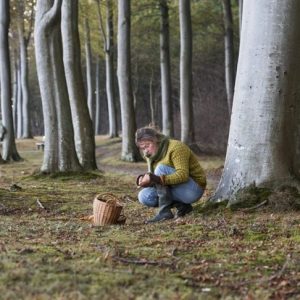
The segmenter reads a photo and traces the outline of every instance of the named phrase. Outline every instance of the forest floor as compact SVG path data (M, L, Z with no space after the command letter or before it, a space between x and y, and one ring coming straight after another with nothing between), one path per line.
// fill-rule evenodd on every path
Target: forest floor
M17 146L24 161L0 166L0 299L121 299L248 299L300 299L300 222L299 213L291 211L277 212L264 208L260 208L251 212L243 210L232 211L222 206L209 210L203 210L203 204L214 190L219 179L223 161L220 157L198 156L208 175L208 188L202 200L195 204L193 212L184 218L148 225L143 222L154 214L155 210L146 208L138 203L134 177L147 169L145 163L126 163L119 160L121 145L120 139L109 139L105 137L97 137L97 159L100 171L83 174L52 176L37 176L35 172L41 165L43 152L36 149L37 138L30 140L18 140ZM123 211L127 219L125 225L94 226L86 219L92 212L92 204L96 194L107 192L116 194L124 206Z

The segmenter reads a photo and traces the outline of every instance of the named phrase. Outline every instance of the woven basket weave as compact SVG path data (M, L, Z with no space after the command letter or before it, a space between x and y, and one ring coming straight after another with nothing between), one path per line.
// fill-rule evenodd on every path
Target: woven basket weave
M110 193L102 193L104 194L99 194L94 198L93 205L94 225L100 226L112 224L117 224L123 207L122 206L119 202L119 199L114 195Z

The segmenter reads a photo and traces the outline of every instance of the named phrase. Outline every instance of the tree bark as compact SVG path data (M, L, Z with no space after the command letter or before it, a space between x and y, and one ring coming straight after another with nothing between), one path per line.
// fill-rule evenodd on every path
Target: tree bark
M94 127L95 115L95 106L93 94L92 70L92 56L91 52L90 35L90 31L89 22L87 18L85 18L85 45L86 65L86 70L87 90L87 100L90 117L92 121Z
M96 107L95 120L95 135L99 135L101 130L101 97L100 78L101 69L100 64L100 57L98 54L97 59L96 69L95 84L95 103Z
M185 143L190 144L194 142L193 114L192 91L192 30L191 19L190 4L190 0L179 0L179 7L180 29L180 97L181 119L181 141Z
M119 86L121 109L122 135L122 150L121 159L127 161L134 161L138 160L139 156L138 150L135 144L135 139L136 123L134 111L131 76L130 53L130 0L118 0L118 12L119 10L118 19L118 66L117 71Z
M102 23L102 18L100 6L100 0L98 0L97 3L99 24L99 28L103 38L104 43L104 47L106 68L106 90L108 110L109 122L109 136L112 138L118 136L118 131L117 116L116 107L115 84L115 79L114 56L114 38L113 15L113 4L111 0L106 0L106 33L104 30Z
M114 57L114 44L113 15L112 1L106 0L106 9L107 7L106 13L107 17L106 18L106 22L107 42L105 51L106 71L106 86L108 106L109 120L109 135L111 138L119 136L118 135L117 117L116 108L115 86L115 82Z
M239 7L239 31L241 35L242 24L243 14L243 0L238 0L239 4L238 3Z
M20 51L20 72L21 72L20 76L21 78L20 87L22 90L22 115L20 120L22 121L22 138L32 138L30 119L30 103L29 99L30 99L28 83L28 63L27 46L27 42L25 37L24 26L24 5L21 1L18 5L19 12L18 27L18 31Z
M13 74L14 72L13 79L13 117L14 131L16 134L17 130L17 109L18 101L17 103L18 97L17 99L18 91L18 67L17 60L17 56L15 53L14 58L14 69Z
M17 92L17 138L22 138L23 132L23 123L22 119L23 113L23 106L22 89L21 78L20 59L19 60L19 61L17 73L17 83L18 87Z
M300 166L300 99L299 88L300 66L300 33L298 29L300 25L300 4L299 0L273 1L248 0L244 2L242 32L235 93L231 121L227 152L223 174L217 189L210 201L220 201L229 198L229 204L234 201L234 197L238 191L251 185L273 187L286 182L298 182Z
M72 123L70 105L68 99L68 95L62 58L62 50L60 24L60 17L62 0L46 0L37 2L35 29L35 48L37 71L42 101L45 131L45 144L44 157L41 171L46 173L65 172L81 170L75 149L73 128Z
M159 0L160 12L160 58L161 80L162 104L162 130L165 135L170 136L174 136L173 115L172 104L172 100L171 72L170 53L169 30L169 9L167 0Z
M85 170L92 170L97 169L95 154L95 144L93 126L90 117L86 98L81 66L80 44L78 28L78 0L63 0L62 5L62 17L61 26L63 46L63 59L67 85L71 109L75 138L76 151L81 165Z
M233 31L233 22L231 6L231 0L222 0L223 12L224 23L225 35L224 39L225 51L225 77L226 87L227 101L229 116L231 115L233 96L234 92L235 74L234 52Z
M10 17L9 0L2 0L0 3L0 63L0 76L1 98L2 120L3 125L6 129L6 133L4 137L2 148L2 158L7 161L11 159L17 161L21 159L16 149L14 129L13 123L12 102L11 95L12 97L11 84L11 72L10 65L9 46L8 33L10 21Z

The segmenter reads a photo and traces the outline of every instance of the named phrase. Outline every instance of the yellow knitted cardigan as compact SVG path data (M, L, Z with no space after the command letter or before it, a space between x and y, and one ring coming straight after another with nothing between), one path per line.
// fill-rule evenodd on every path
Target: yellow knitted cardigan
M170 139L167 151L165 156L159 160L153 162L153 168L155 169L157 165L162 164L169 166L175 169L175 173L169 175L165 175L161 176L163 181L163 185L173 185L182 183L187 182L190 176L195 182L197 182L204 190L206 186L206 177L203 169L199 163L197 158L188 146L178 140L174 140Z

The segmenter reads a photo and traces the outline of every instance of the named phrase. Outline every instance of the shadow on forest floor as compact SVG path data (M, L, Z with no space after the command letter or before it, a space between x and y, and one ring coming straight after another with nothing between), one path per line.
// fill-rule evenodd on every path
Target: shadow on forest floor
M146 163L124 163L119 158L121 144L119 139L110 140L105 137L97 137L97 157L99 168L103 171L78 176L38 177L32 176L33 171L39 168L42 160L42 152L35 149L36 140L19 140L16 145L25 161L0 165L0 291L0 299L190 299L300 299L300 225L299 212L277 213L259 210L249 213L240 210L233 212L221 206L209 212L203 213L202 203L213 191L219 178L223 160L218 157L198 157L208 174L208 188L203 201L194 205L194 211L184 218L146 226L143 221L154 215L155 210L142 207L137 201L137 191L135 185L135 176L145 171ZM97 193L112 192L120 197L127 219L125 225L95 227L85 219L92 213L92 201Z

